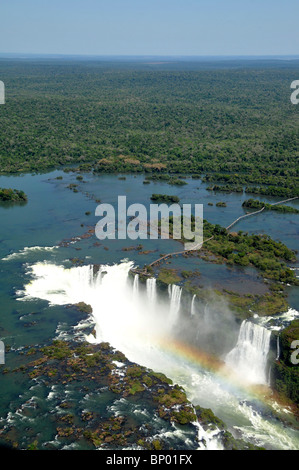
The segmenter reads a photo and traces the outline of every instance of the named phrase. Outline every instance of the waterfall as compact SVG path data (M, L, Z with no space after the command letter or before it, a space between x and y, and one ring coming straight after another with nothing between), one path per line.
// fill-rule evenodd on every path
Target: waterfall
M137 273L134 278L133 287L133 298L134 300L138 298L139 290L139 276Z
M205 430L204 429L200 424L201 423L195 423L196 426L198 430L198 450L224 450L223 443L222 445L221 438L221 431L216 427L215 429Z
M195 300L196 296L194 293L191 303L191 316L195 315Z
M94 278L94 273L93 266L81 266L76 268L64 269L63 267L44 263L38 263L29 268L35 280L34 282L27 285L24 292L25 297L39 298L49 301L51 305L61 305L83 301L90 303L88 300L89 293L91 288L96 288L96 286L101 285L102 279L102 274L100 270Z
M277 337L277 352L276 361L278 361L280 357L280 349L279 334Z
M243 321L241 325L238 340L236 345L227 355L225 359L226 364L235 372L247 381L247 382L259 384L267 384L268 382L266 375L267 362L267 358L270 346L270 341L271 331L249 321Z
M92 307L91 319L95 326L95 333L90 334L90 326L86 331L82 328L85 339L90 343L109 342L117 351L121 351L130 361L164 374L187 391L190 402L212 410L222 420L229 420L228 425L244 436L250 442L256 443L255 435L260 444L267 448L298 450L298 438L294 430L286 426L269 413L263 413L258 400L245 399L246 391L235 386L234 376L231 387L229 373L222 377L206 368L201 359L201 354L189 357L188 338L198 333L203 342L197 341L200 347L210 342L210 332L217 335L223 335L223 324L221 320L217 323L213 314L213 305L208 304L203 308L198 298L194 300L196 308L196 318L203 327L196 330L197 321L184 321L184 328L177 328L173 332L173 324L178 318L181 303L181 288L177 286L169 286L168 290L169 296L158 298L155 279L148 280L145 289L141 288L141 278L129 282L130 271L134 266L132 262L123 262L117 265L103 265L95 271L92 266L82 266L67 268L47 262L40 262L26 267L26 283L23 290L17 292L19 301L35 301L39 299L47 301L52 305L68 305L84 302ZM249 377L256 383L266 382L266 358L269 347L270 331L250 322L243 322L239 334L239 339L235 347L227 356L227 364L231 363L236 371L242 373L245 379ZM198 449L221 449L221 429L202 427L198 422ZM137 281L140 285L136 302L132 295L134 283L137 291ZM155 305L148 300L155 298ZM187 315L190 316L190 300ZM47 311L51 316L51 308Z
M90 285L93 285L96 289L96 285L97 286L101 285L103 277L104 277L105 273L105 270L103 273L101 267L96 274L95 272L94 274L94 270L93 272L93 276L91 272L90 275L91 273Z
M146 284L147 296L151 306L155 306L157 296L156 287L156 279L154 278L149 278L148 280L147 278Z
M171 293L170 300L169 320L172 326L176 324L178 318L180 307L180 303L182 290L179 286L172 284L171 289L169 288L168 292Z

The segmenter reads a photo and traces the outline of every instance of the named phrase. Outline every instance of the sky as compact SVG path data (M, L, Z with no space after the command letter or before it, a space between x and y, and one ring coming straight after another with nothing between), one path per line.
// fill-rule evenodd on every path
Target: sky
M0 53L36 54L115 55L195 56L260 55L299 55L299 0L102 0L0 0Z

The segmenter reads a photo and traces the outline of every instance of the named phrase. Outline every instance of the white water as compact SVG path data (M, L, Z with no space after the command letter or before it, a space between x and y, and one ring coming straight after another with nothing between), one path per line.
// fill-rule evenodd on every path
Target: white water
M243 321L240 328L239 337L236 346L227 355L225 360L226 364L240 376L249 382L255 384L267 384L268 382L266 372L267 361L270 345L271 331L261 326L255 324L249 321Z
M138 299L139 287L139 276L137 273L134 278L133 287L133 299L136 300Z
M191 303L191 310L190 312L191 316L194 316L196 312L195 307L195 300L196 296L194 293Z
M173 286L169 289L170 299L163 304L158 298L155 279L147 282L146 289L142 291L136 278L133 283L128 282L128 274L133 265L127 261L118 265L103 266L95 277L92 266L74 267L70 269L48 263L37 263L27 269L33 280L20 293L19 300L42 299L46 300L52 305L61 305L72 304L82 301L92 306L96 333L96 338L91 335L86 339L91 342L107 341L115 348L123 352L129 360L166 374L175 382L183 386L193 404L211 409L233 429L237 429L245 439L250 438L252 442L271 448L284 449L299 449L298 437L294 431L285 428L268 414L265 417L247 393L204 369L198 364L192 363L178 352L171 352L164 347L166 340L171 342L174 324L180 321L179 313L181 294L181 288ZM266 328L259 330L254 326L245 324L240 333L248 343L244 348L240 343L230 352L234 365L239 362L239 372L245 367L238 359L242 354L246 361L246 369L252 381L265 383L264 366L256 367L256 361L264 358L268 335ZM205 433L206 448L222 448L217 433L212 435L198 427L199 434ZM259 354L255 355L252 345L258 346ZM181 330L177 327L176 334Z
M224 450L219 440L219 432L218 428L205 431L202 426L198 423L196 423L196 425L198 429L198 439L199 445L198 449L201 450Z
M156 279L154 278L148 278L146 282L147 294L149 302L151 306L151 307L155 307L156 301Z
M270 330L274 330L279 331L286 327L290 322L298 318L299 318L299 312L293 308L289 308L286 312L281 313L274 316L262 317L258 317L258 315L256 315L257 320L260 325L265 327Z
M38 253L43 251L50 252L54 251L55 249L59 248L58 246L44 247L38 246L34 246L32 247L26 247L18 252L9 254L6 257L2 258L2 261L9 261L20 257L24 257L28 255L28 253L32 252L33 253Z
M168 320L171 327L175 326L177 323L179 316L181 297L182 290L179 286L172 284L174 285L169 286L170 303L169 316L169 320Z
M279 334L277 337L277 350L276 361L278 361L280 357L280 343Z

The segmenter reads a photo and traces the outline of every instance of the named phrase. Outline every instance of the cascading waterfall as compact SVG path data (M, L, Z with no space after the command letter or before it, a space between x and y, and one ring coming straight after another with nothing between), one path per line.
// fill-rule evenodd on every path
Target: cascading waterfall
M90 282L91 282L94 287L95 287L101 284L103 277L105 274L105 272L102 272L101 269L95 274L97 275L93 275L93 277Z
M142 363L142 356L146 365L153 366L147 360L152 361L147 349L150 348L156 337L163 334L168 328L166 320L167 314L161 316L161 307L158 313L156 307L157 294L156 289L156 279L152 278L147 280L145 292L137 292L139 279L135 278L132 288L128 282L129 271L133 267L133 263L125 262L119 265L101 266L95 275L93 266L83 266L67 269L62 266L46 263L37 263L27 269L33 277L33 281L25 286L25 290L19 293L23 296L18 300L23 300L40 298L47 301L52 305L59 305L76 304L82 301L92 306L92 313L95 323L95 336L89 335L87 339L91 342L107 341L117 349L125 351L128 358L133 361ZM133 298L132 292L134 288L137 298Z
M280 349L279 334L277 337L277 350L276 361L278 361L280 357Z
M202 426L198 423L196 423L196 425L198 429L198 450L224 450L224 448L219 438L219 434L221 434L220 430L217 428L209 430L204 430Z
M169 321L171 326L174 326L177 322L179 315L181 298L182 288L174 284L171 287L170 307L169 316Z
M148 280L147 278L146 284L147 296L150 303L153 307L155 305L157 296L156 287L156 279L154 278L149 278Z
M139 293L139 276L137 273L134 277L133 288L133 298L135 301L138 297Z
M63 267L45 263L38 263L29 268L34 278L34 282L27 285L22 293L25 297L18 300L26 300L26 297L31 298L40 298L46 300L52 305L62 305L72 303L77 303L81 301L88 301L88 296L91 290L102 284L102 273L100 270L95 276L93 266L89 265L70 269L64 269Z
M270 347L270 343L271 331L252 322L244 320L241 325L238 340L236 346L226 355L225 362L232 370L246 381L250 383L261 384L268 384L266 369L267 367L267 359Z

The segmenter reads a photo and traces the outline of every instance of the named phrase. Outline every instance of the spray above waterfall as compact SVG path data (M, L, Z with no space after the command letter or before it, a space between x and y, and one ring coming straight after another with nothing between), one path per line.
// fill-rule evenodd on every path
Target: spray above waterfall
M91 265L66 269L62 266L45 263L38 263L28 268L34 278L25 288L21 299L40 298L48 301L53 305L63 305L84 302L91 305L95 326L96 337L90 335L87 340L95 342L107 341L127 355L129 359L153 367L161 364L159 344L174 340L187 343L200 350L215 354L217 350L227 352L225 363L239 374L243 371L243 377L249 379L253 383L265 383L265 370L271 333L264 328L249 322L243 322L240 329L238 342L234 349L230 334L232 329L236 327L236 322L227 312L224 304L200 303L194 294L190 299L188 314L184 314L186 306L182 304L183 288L177 285L168 285L168 296L159 297L156 277L149 278L142 285L138 273L132 278L129 274L134 264L130 262L124 262L118 265L102 266L96 270Z

